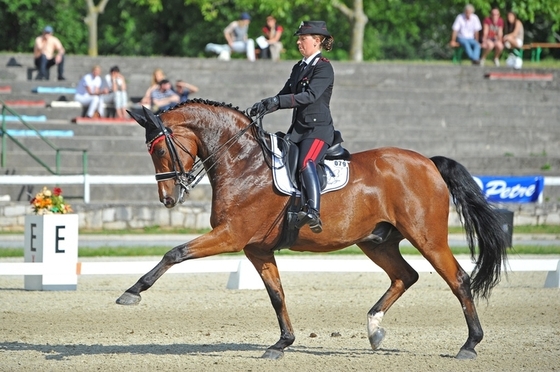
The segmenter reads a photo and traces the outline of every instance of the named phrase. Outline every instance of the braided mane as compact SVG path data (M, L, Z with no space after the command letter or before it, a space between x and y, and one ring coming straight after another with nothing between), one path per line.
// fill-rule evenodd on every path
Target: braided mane
M247 116L244 111L240 110L238 106L234 106L230 103L214 101L206 99L198 98L194 98L180 103L162 112L162 113L169 112L192 103L196 103L201 104L218 107L222 107L229 108L236 111L241 113Z

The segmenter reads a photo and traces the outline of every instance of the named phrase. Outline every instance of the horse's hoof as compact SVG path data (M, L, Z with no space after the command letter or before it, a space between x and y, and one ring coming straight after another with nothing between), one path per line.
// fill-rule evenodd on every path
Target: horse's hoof
M128 293L130 292L124 292L116 301L116 303L122 305L137 305L141 300L141 296L136 294Z
M467 360L472 360L477 358L477 354L476 351L473 350L461 349L457 355L456 354L456 359Z
M276 360L280 359L284 356L284 352L281 350L271 349L267 349L265 353L261 357L265 359Z
M384 329L385 328L378 327L375 331L368 335L369 341L373 350L377 350L384 338L386 333Z

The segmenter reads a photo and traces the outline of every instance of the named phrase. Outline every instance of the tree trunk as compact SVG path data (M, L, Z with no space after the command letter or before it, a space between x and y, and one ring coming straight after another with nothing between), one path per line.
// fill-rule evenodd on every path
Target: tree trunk
M363 10L363 0L354 0L354 14L352 34L352 40L350 52L350 56L353 61L359 62L363 62L363 46L365 30L365 27L368 21L367 17Z
M348 8L346 5L339 0L332 0L332 5L343 13L350 21L352 25L352 34L350 52L350 57L352 61L361 62L363 61L363 44L365 29L368 19L363 10L363 0L353 0L353 9Z
M88 14L84 19L84 23L88 26L89 35L88 48L88 56L98 56L98 29L97 25L98 19L99 14L104 12L105 7L109 0L103 0L96 6L92 0L87 0Z
M84 20L84 21L88 27L89 36L88 39L88 56L98 56L98 46L97 41L98 37L97 32L97 27L98 13L94 12L90 12Z

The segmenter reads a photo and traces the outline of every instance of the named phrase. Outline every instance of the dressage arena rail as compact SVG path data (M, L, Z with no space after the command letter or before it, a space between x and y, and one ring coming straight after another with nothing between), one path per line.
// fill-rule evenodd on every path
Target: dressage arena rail
M58 274L97 275L145 274L156 265L157 261L139 261L101 262L93 261L73 263L68 265L22 262L0 262L0 275L35 275ZM172 267L168 273L230 273L227 285L227 289L260 289L265 287L251 263L245 258L227 258L221 259L207 258L191 261L187 261ZM368 259L347 259L283 258L279 257L277 262L280 272L319 272L342 273L348 272L383 273L384 271ZM502 265L504 269L510 272L531 271L548 272L544 285L548 288L560 288L560 259L511 259ZM435 271L428 261L420 259L408 259L408 263L418 272L431 272ZM472 271L474 264L468 259L458 259L459 264L468 272Z
M154 175L91 175L85 175L52 175L44 176L22 175L10 175L0 176L0 185L44 185L53 184L57 185L70 184L82 184L84 191L84 203L90 203L90 185L115 185L119 184L130 185L148 185L157 183ZM204 176L198 184L209 184L208 178ZM560 185L560 177L559 182Z
M110 185L123 184L127 185L156 184L155 175L87 175L54 175L44 176L22 175L6 175L0 176L0 185L38 185L53 184L57 185L68 184L82 184L84 189L84 203L90 203L90 185ZM560 186L560 177L544 177L544 182L545 186ZM210 181L205 177L198 183L208 185Z

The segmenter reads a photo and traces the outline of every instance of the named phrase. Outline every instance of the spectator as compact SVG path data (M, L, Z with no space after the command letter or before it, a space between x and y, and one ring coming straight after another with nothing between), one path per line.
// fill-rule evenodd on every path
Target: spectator
M230 23L224 30L224 35L228 44L226 45L222 45L210 43L206 45L205 50L208 52L212 52L218 54L218 58L224 60L229 60L231 56L231 52L241 53L245 53L249 61L255 61L255 44L253 39L248 38L248 29L251 19L248 13L245 12L240 15L239 19Z
M509 11L507 15L504 31L505 34L503 38L505 47L512 50L507 59L506 63L509 67L513 67L515 69L521 69L523 64L522 53L524 34L524 30L523 25L514 12Z
M282 51L283 45L280 40L283 32L283 27L280 25L278 25L274 16L271 15L266 18L266 25L262 29L264 36L265 40L263 40L266 44L261 45L260 42L261 52L260 57L263 59L271 59L274 61L278 61L280 58L280 52Z
M162 69L160 68L156 68L153 72L152 74L150 87L146 90L145 94L141 100L141 104L149 108L151 105L152 101L151 97L151 93L155 90L159 88L159 82L164 79L166 77Z
M479 18L474 13L474 8L471 4L467 4L464 9L464 13L458 15L455 20L452 27L452 35L450 45L452 47L463 47L469 59L476 65L480 64L480 45L478 41L479 37L479 32L482 28Z
M97 65L92 68L92 72L85 75L81 78L76 89L75 100L88 107L86 117L92 118L93 117L104 117L104 95L108 94L110 90L106 87L103 87L103 81L101 77L101 67Z
M114 104L116 117L121 119L127 117L126 109L128 101L126 81L124 77L120 72L119 66L113 66L110 70L110 74L106 78L109 88L112 93L112 97Z
M502 41L504 24L503 20L500 16L500 10L495 6L491 11L491 15L485 18L483 22L482 47L483 50L481 58L481 64L483 64L488 54L494 49L494 63L496 66L500 66L500 56L503 50L504 46Z
M188 97L190 93L194 93L198 92L199 88L191 84L187 83L182 80L177 80L175 88L175 92L179 95L180 99L180 102L184 102L188 100Z
M518 49L522 48L524 39L524 28L522 22L518 19L516 14L512 11L509 11L507 15L506 22L504 28L504 34L503 39L505 47L509 49Z
M151 94L152 106L152 110L155 112L160 112L165 111L173 107L180 102L180 98L178 94L173 91L171 87L171 83L166 79L164 79L159 82L158 89L153 90Z
M64 70L64 58L65 50L60 41L57 37L53 36L53 28L50 26L46 26L43 30L42 35L37 37L34 44L34 64L39 71L36 77L36 80L42 80L44 79L49 80L49 71L52 66L57 65L58 75L58 81L65 80L63 72Z

